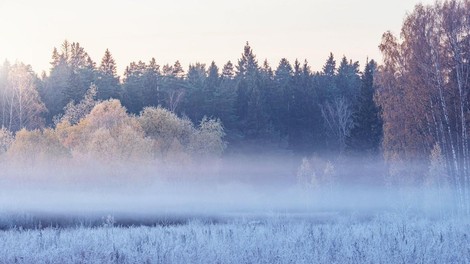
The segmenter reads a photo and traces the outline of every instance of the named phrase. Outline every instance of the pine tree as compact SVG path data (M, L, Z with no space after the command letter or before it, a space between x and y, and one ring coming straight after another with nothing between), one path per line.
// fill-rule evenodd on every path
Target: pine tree
M58 52L57 48L54 47L52 55L52 60L50 64L51 64L52 68L52 69L58 66L60 62L61 58L59 53Z
M106 49L105 53L102 59L99 69L102 74L111 76L115 76L117 75L116 64L109 49Z
M336 75L337 71L336 66L336 62L332 53L331 52L324 66L323 67L322 72L318 74L319 94L320 99L320 103L324 103L330 101L330 102L339 97L339 93L336 84Z
M325 64L322 69L323 70L322 74L331 77L335 76L336 72L336 61L335 61L333 53L330 52L330 54Z
M149 62L144 71L144 81L143 102L144 106L157 106L162 104L164 99L161 90L161 77L160 66L156 62L155 58L152 58Z
M318 125L323 123L322 122L317 100L318 99L313 88L312 75L307 61L306 60L302 66L297 59L294 64L294 70L291 87L291 99L289 121L288 147L297 153L307 154L315 147L318 151L321 141L318 135L321 130L321 126Z
M122 103L126 108L129 112L136 114L140 112L143 108L143 87L142 78L144 71L145 66L140 60L139 63L131 62L129 66L127 66L124 73L123 86L123 90Z
M351 136L349 139L349 147L354 151L373 155L378 153L382 136L382 122L380 116L380 110L374 101L374 95L375 91L374 82L374 73L377 67L376 62L372 59L369 63L368 61L362 75L360 94L358 101L354 118L355 126L351 132Z
M292 67L287 59L281 59L281 60L275 72L273 92L272 100L270 101L271 111L272 118L275 129L280 132L280 137L288 137L289 133L289 126L292 102L292 83L293 71Z
M352 61L348 61L344 55L337 70L336 85L338 93L336 96L341 97L347 98L351 104L355 104L356 98L358 97L361 84L361 80L359 72L359 64L357 61L353 63Z
M51 69L49 75L44 81L44 86L39 91L42 100L45 104L48 111L46 118L46 124L52 124L53 117L60 114L65 106L70 100L67 92L72 90L70 83L71 69L68 63L69 44L68 41L64 41L60 54L55 47L52 54Z
M96 82L98 88L97 95L98 100L106 100L112 98L121 99L122 95L119 81L119 77L117 75L116 64L114 59L110 51L107 48L102 59L100 66L98 70L98 78Z
M68 66L70 70L69 73L69 77L67 89L64 91L66 103L68 103L71 101L77 103L85 96L86 92L91 84L95 82L96 77L95 75L96 73L95 64L88 55L78 42L73 42L70 46L69 53Z
M72 101L78 102L82 99L90 85L96 81L96 68L94 63L81 45L75 42L71 43L65 40L61 46L60 52L55 47L52 53L51 68L49 75L45 75L43 79L44 85L39 88L40 95L48 110L46 117L46 123L52 124L53 117L61 115L65 106Z
M221 100L220 95L220 89L221 83L221 79L219 75L219 69L213 60L207 71L207 76L204 87L205 109L205 114L209 117L218 117L218 111L216 108L217 100Z
M236 105L238 124L243 136L251 138L258 138L262 137L266 134L268 126L268 120L265 91L260 86L260 70L255 56L247 41L242 54L242 58L238 61L236 78L237 80L237 96Z
M174 64L172 68L172 75L177 78L184 78L184 71L178 59Z
M162 88L160 94L164 97L164 101L163 106L173 112L181 111L181 105L187 92L187 83L184 78L185 78L185 74L183 69L178 59L173 66L167 64L163 66L162 84L161 86Z
M215 101L214 109L218 112L214 115L220 118L226 130L228 138L233 137L232 131L236 128L236 115L235 102L237 97L236 88L235 71L232 63L229 60L224 66L220 78L220 83L219 87L215 90L215 96L220 99L216 100Z
M224 66L222 72L222 78L227 79L233 79L235 75L235 73L233 65L231 61L228 61Z
M206 113L205 108L207 104L208 99L205 93L206 69L205 64L197 63L194 65L190 65L188 70L187 77L188 88L187 89L183 104L183 108L185 113L194 123L199 122Z

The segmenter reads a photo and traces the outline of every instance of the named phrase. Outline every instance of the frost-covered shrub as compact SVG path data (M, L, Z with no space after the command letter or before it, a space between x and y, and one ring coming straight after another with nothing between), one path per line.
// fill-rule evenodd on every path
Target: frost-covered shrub
M162 157L168 161L172 160L177 161L183 161L191 157L196 157L219 156L225 148L225 142L222 140L225 135L222 124L219 120L203 118L198 128L195 128L191 121L186 118L180 118L175 114L166 109L159 107L146 107L141 113L138 120L144 131L146 136L154 140L154 152L157 157Z
M336 173L335 167L331 161L326 161L317 157L309 158L303 158L300 166L297 171L297 183L303 187L315 189L318 188L324 189L326 188L330 188L334 185L335 181Z
M425 185L429 187L442 188L447 188L449 183L449 176L447 173L445 161L439 144L435 144L431 151L429 159L430 161L428 176L425 180Z
M56 133L52 129L38 130L39 129L30 131L23 129L17 132L14 140L7 152L7 157L10 162L20 165L37 165L39 162L44 164L53 160L55 161L70 157L70 152L61 143Z
M169 150L171 146L175 144L176 139L182 147L182 151L186 151L190 143L191 137L195 130L190 120L185 118L180 118L175 114L166 109L159 107L146 107L141 113L138 120L146 135L155 141L155 151L165 155Z
M149 159L151 156L151 147L152 143L150 139L146 138L143 129L134 117L128 115L118 100L109 100L100 103L95 106L89 114L82 119L75 125L71 125L67 122L59 123L56 129L64 145L71 149L75 158L89 158L103 162L108 163L127 161L136 161Z
M312 168L310 162L305 156L302 160L301 164L297 171L297 181L300 186L308 188L316 188L318 184L317 179L315 172Z
M429 170L424 180L425 195L424 204L425 208L432 209L441 209L448 205L449 201L448 201L451 196L450 178L447 172L446 165L440 146L436 143L431 151L429 158ZM436 199L436 192L439 197L440 198Z
M226 142L222 141L225 134L223 127L219 119L209 119L205 116L200 123L199 127L193 134L191 138L190 147L191 152L196 155L200 157L215 156L220 156L223 152L226 147Z
M95 100L97 92L97 88L93 83L86 93L84 97L79 103L75 103L72 101L68 103L64 109L64 114L61 116L54 116L54 122L56 125L63 122L67 122L72 125L76 124L83 118L90 113L93 108L99 101Z

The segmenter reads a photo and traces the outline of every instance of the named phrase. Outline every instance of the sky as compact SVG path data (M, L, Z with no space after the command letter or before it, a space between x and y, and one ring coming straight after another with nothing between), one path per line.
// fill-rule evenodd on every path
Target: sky
M208 64L214 60L220 68L229 60L236 62L240 57L247 40L260 61L267 60L274 69L282 58L287 58L292 64L296 58L302 61L306 58L314 71L320 70L331 51L338 62L343 55L363 65L368 57L381 62L381 56L378 47L383 33L388 30L398 34L406 13L412 11L417 0L239 0L234 1L224 0L83 0L79 1L57 0L0 0L0 60L20 61L31 65L36 72L49 71L53 47L59 47L65 39L71 42L79 42L95 62L100 62L107 47L117 62L118 74L122 74L126 66L133 61L148 61L154 56L160 65L172 64L178 59L185 68L191 63L199 62ZM435 0L423 0L422 3L431 3Z

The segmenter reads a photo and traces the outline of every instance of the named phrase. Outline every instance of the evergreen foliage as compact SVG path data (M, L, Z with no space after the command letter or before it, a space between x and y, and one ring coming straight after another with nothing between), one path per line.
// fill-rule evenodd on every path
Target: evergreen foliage
M380 110L374 101L375 86L374 85L374 73L377 67L375 61L371 60L366 65L362 76L360 92L356 106L354 120L355 125L351 132L351 136L348 143L350 148L355 151L376 155L379 153L380 145L382 137L382 122L380 116Z
M106 50L98 67L79 43L64 41L60 48L54 48L52 52L50 72L34 83L40 97L40 103L44 102L47 112L38 112L38 118L45 118L47 126L54 126L66 120L72 125L77 124L98 102L113 98L119 100L128 113L138 115L147 107L158 107L166 109L178 116L185 116L193 123L197 124L205 117L220 121L224 128L229 148L255 144L259 146L274 147L304 154L328 150L335 152L338 139L328 132L328 127L321 110L324 105L332 105L343 97L351 111L354 119L346 121L357 124L347 139L348 148L357 151L376 152L381 138L381 125L378 114L378 109L373 101L373 77L376 66L374 61L368 63L363 74L359 73L359 64L343 57L337 68L334 56L331 52L321 72L312 72L307 62L302 63L296 60L293 64L283 57L273 70L266 59L260 64L248 41L236 65L229 61L220 68L212 61L208 66L201 63L191 64L186 71L178 60L172 65L160 66L154 58L147 62L132 62L126 67L122 81L117 72L116 63L110 51ZM1 102L3 127L8 117L8 89L3 89ZM0 76L0 87L7 85L8 73L11 66L4 64Z

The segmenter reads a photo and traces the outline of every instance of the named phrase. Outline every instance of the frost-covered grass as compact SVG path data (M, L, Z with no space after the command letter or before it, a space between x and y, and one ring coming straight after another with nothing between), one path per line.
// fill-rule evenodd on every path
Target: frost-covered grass
M118 227L112 226L112 222L105 222L102 226L92 227L26 229L16 228L0 231L0 263L388 263L470 263L470 220L439 220L419 219L389 215L382 215L371 220L360 220L347 217L324 222L288 217L265 218L258 221L248 220L234 220L222 223L206 223L199 221L191 221L187 224L163 226Z

